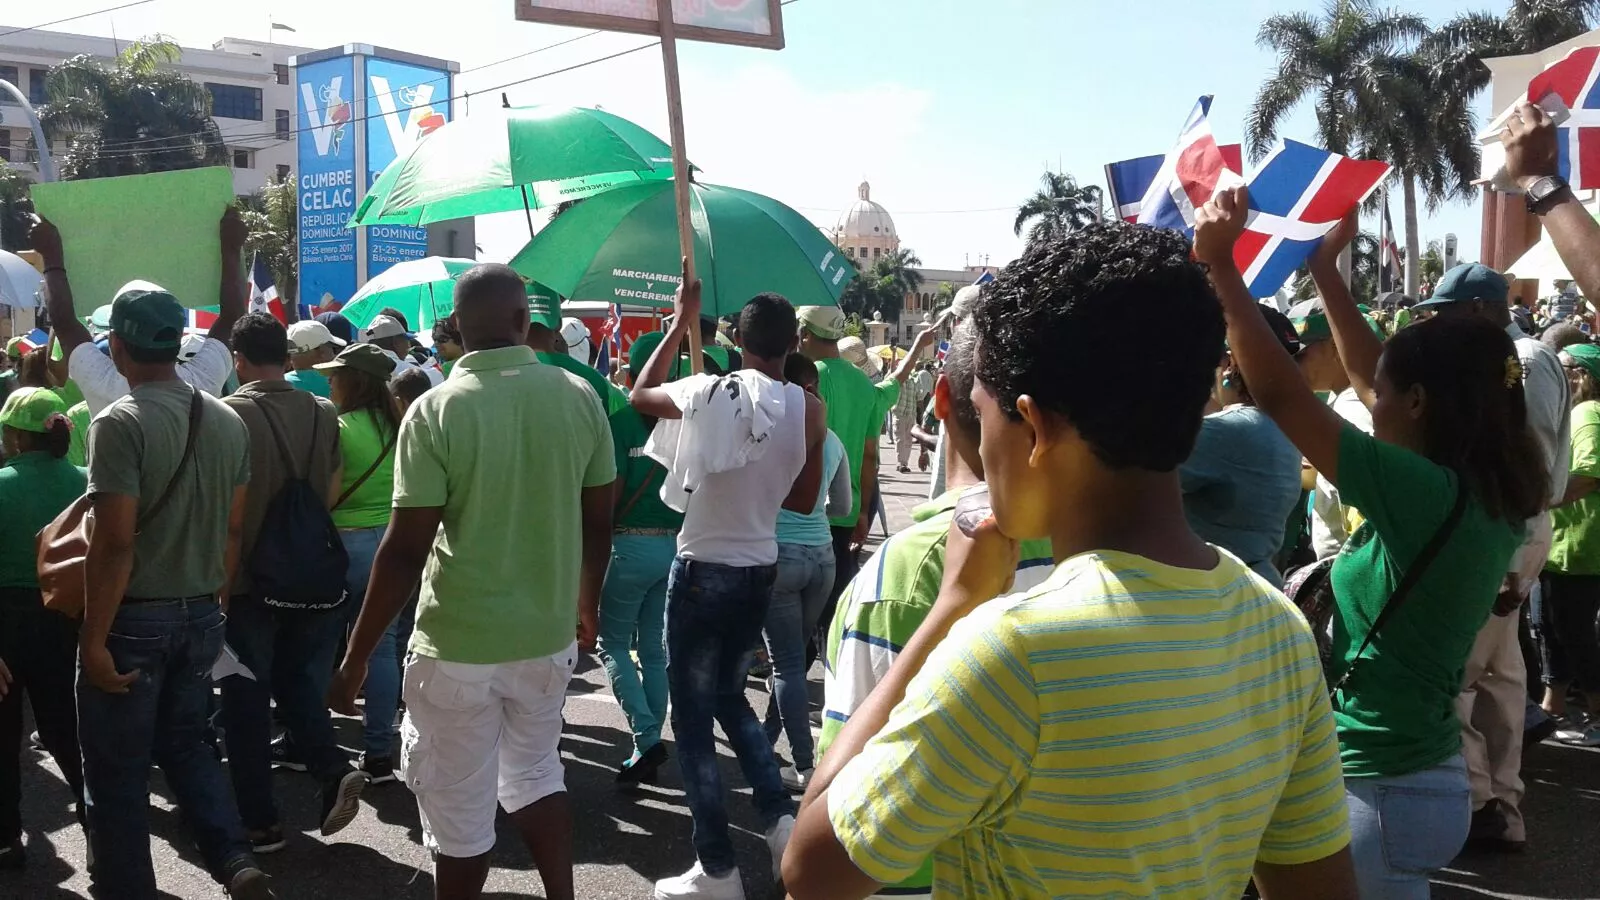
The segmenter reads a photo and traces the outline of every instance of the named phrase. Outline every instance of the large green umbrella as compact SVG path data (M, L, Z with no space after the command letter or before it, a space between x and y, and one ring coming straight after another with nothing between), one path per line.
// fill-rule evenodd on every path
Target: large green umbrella
M384 308L393 308L402 313L413 327L419 330L431 329L436 322L448 316L453 310L453 292L456 279L480 263L469 259L428 257L394 265L368 282L341 310L342 314L359 328L366 328ZM548 288L535 283L528 283L528 297L544 296L557 306L560 299Z
M552 105L501 109L477 113L442 126L419 141L413 150L392 162L374 182L352 219L351 225L421 225L454 218L542 207L588 196L613 185L671 177L671 147L642 127L602 110Z
M510 262L514 269L573 299L670 307L682 271L672 181L622 186L590 198L557 217ZM697 276L704 282L704 309L709 316L735 313L757 293L780 293L796 305L834 305L856 269L813 223L783 203L765 196L728 187L694 184L691 190Z

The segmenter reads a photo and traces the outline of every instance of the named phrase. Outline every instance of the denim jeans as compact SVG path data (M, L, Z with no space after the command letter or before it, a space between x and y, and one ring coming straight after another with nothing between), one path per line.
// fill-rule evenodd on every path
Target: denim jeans
M364 683L363 726L364 749L370 757L391 757L393 753L394 726L400 695L405 644L414 626L415 602L415 597L384 632L370 658L367 678ZM363 604L375 556L387 527L374 527L359 529L345 529L340 532L349 557L347 575L347 625L353 626Z
M1430 874L1448 865L1466 842L1472 813L1470 789L1464 760L1459 754L1447 762L1422 771L1395 777L1349 778L1345 780L1352 838L1352 850L1361 900L1426 900L1430 895Z
M207 598L123 604L113 620L106 646L119 672L139 672L125 694L106 694L78 673L79 738L83 754L88 834L93 863L90 869L92 896L122 900L153 900L157 895L148 822L151 759L160 765L208 869L222 883L241 867L254 864L228 781L206 737L214 666L224 644L225 618L217 602Z
M272 698L276 695L278 716L293 736L298 753L312 774L324 780L339 776L350 764L337 744L326 699L338 643L347 615L343 610L277 610L254 598L241 595L231 599L226 627L227 641L256 680L236 674L222 680L222 720L225 731L230 775L242 819L247 829L260 830L280 823L274 799L270 746Z
M719 723L753 791L754 805L768 829L784 815L793 815L795 806L781 782L771 746L748 701L744 686L770 602L776 566L734 567L677 558L673 564L668 589L667 614L668 675L671 715L686 796L693 822L693 844L705 872L718 877L736 868L735 854L729 834L713 731Z
M851 550L854 526L829 526L832 537L832 550L835 561L835 576L821 613L812 632L807 646L806 670L818 659L826 645L837 604L844 590L855 576L859 568L859 555Z
M641 754L659 742L666 717L668 696L666 654L664 637L667 582L677 547L674 535L613 535L611 562L607 571L602 594L597 649L607 671L614 694L627 719L633 735L635 751ZM632 653L637 648L637 667Z
M14 680L0 702L0 846L10 845L21 837L21 744L23 740L23 703L30 703L40 739L57 764L82 810L82 769L76 722L75 678L78 624L60 613L45 609L38 588L0 588L0 660L5 662Z
M836 563L831 545L813 546L780 543L772 600L765 621L764 634L774 673L764 725L769 741L775 744L781 731L788 734L794 767L802 770L814 768L814 749L809 720L809 698L806 679L806 646L808 637L814 630L833 584Z

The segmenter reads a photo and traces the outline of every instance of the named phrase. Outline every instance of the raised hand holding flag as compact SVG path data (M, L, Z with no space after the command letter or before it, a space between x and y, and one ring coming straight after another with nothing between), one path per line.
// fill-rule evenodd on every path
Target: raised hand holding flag
M1167 154L1140 202L1137 223L1176 229L1192 235L1195 210L1209 200L1218 189L1242 183L1238 173L1230 171L1210 129L1208 117L1212 96L1201 96L1181 132L1176 146Z

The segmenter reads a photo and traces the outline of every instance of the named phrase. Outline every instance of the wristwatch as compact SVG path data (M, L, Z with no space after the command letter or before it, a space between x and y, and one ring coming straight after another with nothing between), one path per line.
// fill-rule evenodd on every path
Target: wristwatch
M1557 194L1568 187L1568 183L1562 178L1558 176L1544 176L1535 181L1525 190L1525 200L1527 209L1531 214L1538 215L1546 210L1548 201Z

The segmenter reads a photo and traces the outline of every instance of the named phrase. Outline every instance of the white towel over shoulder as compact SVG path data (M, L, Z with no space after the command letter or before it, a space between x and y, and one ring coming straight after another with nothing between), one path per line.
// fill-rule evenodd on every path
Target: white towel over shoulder
M658 421L643 451L667 468L668 474L661 491L661 500L672 509L686 511L689 495L702 484L707 475L737 469L765 454L775 424L783 418L784 383L743 371L723 376L695 375L663 386L683 414L682 419Z

